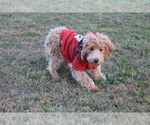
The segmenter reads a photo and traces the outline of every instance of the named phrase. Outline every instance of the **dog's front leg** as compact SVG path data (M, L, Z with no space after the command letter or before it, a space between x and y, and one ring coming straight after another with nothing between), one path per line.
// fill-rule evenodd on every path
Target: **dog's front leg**
M89 90L91 91L98 92L99 90L97 86L96 86L94 82L86 73L87 72L81 71L76 70L72 68L70 69L72 74L72 75L75 79L75 80L81 84L81 85L85 87Z
M96 80L100 78L102 79L106 79L105 75L101 72L101 66L100 65L96 68L91 70L93 75L94 75L94 79Z

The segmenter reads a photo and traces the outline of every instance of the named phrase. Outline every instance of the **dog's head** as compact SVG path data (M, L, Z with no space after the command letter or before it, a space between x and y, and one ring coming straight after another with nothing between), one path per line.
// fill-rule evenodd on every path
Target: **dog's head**
M87 61L95 66L97 66L104 62L105 61L107 61L110 57L113 50L115 50L115 46L111 43L110 39L105 35L99 33L93 34L94 33L89 33L85 35L85 37L83 41L83 49L81 53L81 58L82 60L86 60Z

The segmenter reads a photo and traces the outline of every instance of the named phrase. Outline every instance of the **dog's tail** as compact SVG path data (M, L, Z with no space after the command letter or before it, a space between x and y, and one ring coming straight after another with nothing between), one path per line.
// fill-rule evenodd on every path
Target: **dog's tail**
M50 29L50 31L47 36L45 40L45 42L44 46L46 46L46 44L47 44L51 41L52 41L56 42L54 41L60 39L60 35L63 30L67 28L63 26L61 27L57 27L53 29Z

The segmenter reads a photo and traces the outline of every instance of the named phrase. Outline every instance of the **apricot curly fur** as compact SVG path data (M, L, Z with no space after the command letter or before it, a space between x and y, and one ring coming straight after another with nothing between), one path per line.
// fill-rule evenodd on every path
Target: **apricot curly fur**
M60 42L60 35L63 30L67 28L65 27L57 27L55 28L50 30L50 31L46 38L44 46L45 46L45 53L46 59L48 62L48 64L47 71L48 69L53 79L58 79L60 78L57 72L57 69L59 69L61 65L65 65L68 69L69 68L72 74L73 78L77 81L83 86L87 88L87 89L91 91L98 92L99 90L99 89L95 84L94 82L85 71L79 71L75 69L72 68L71 63L68 63L63 57L61 53ZM87 33L84 38L83 43L83 48L81 54L81 59L84 60L85 60L92 64L92 65L98 67L96 68L91 70L91 75L92 75L94 79L100 78L102 79L106 79L104 74L101 71L101 64L109 59L113 50L115 50L115 47L107 36L103 34L101 34L97 32L95 35L92 33ZM93 61L96 59L98 62Z

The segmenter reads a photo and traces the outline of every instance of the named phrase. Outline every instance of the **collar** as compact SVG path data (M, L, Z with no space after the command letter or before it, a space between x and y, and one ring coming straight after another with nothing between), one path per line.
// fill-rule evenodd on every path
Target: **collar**
M81 37L83 38L79 41L78 48L80 50L82 50L82 46L84 37Z
M79 53L81 54L83 41L84 37L85 36L79 35L74 36L74 38L79 42L78 45L78 49L76 53L76 54Z
M80 38L79 40L76 36L75 39L76 37L77 41L79 41L78 46L78 50L76 52L75 57L79 52L81 55L82 50L82 46L84 38L84 36L79 36Z

